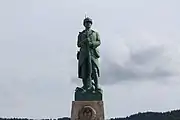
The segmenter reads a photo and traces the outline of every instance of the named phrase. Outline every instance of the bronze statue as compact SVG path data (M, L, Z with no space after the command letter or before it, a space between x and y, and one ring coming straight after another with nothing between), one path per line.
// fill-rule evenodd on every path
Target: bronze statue
M78 36L77 45L80 49L77 54L78 64L78 77L82 79L83 85L83 87L79 89L81 89L84 91L95 91L100 90L99 86L98 85L98 78L100 77L99 60L98 60L100 56L98 48L99 47L101 43L100 38L98 32L95 31L91 29L92 24L93 22L91 18L88 17L84 19L83 24L85 28L86 29L81 32L79 32Z

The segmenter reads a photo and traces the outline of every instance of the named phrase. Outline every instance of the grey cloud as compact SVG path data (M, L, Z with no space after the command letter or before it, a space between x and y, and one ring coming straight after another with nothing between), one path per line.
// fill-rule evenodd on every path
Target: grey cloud
M101 61L103 66L102 73L101 84L114 84L118 82L127 81L131 81L149 79L153 80L154 79L159 78L163 79L163 77L169 77L175 75L174 71L171 71L170 66L167 64L165 63L168 63L168 58L164 57L163 54L163 49L158 47L154 47L135 53L131 53L130 56L129 60L123 65L121 65L115 62L108 60Z
M130 60L132 62L134 62L134 64L147 64L151 62L156 60L157 59L162 56L163 50L162 48L153 47L153 48L148 49L140 51L140 52L135 53L131 53Z

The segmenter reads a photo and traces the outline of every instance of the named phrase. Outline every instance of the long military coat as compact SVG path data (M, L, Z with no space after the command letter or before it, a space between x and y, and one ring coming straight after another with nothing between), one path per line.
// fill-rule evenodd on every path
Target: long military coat
M100 38L98 32L97 32L93 30L89 30L88 32L84 30L85 31L79 32L78 36L77 45L79 48L80 46L80 50L77 55L77 59L79 60L78 63L78 77L81 78L82 78L82 73L83 75L82 69L83 68L81 68L83 64L87 64L85 63L86 61L86 57L87 59L90 54L91 61L93 65L92 67L96 67L97 68L98 76L100 76L99 62L98 58L100 57L98 46L100 46L101 43ZM89 46L89 50L88 51L87 44L86 46L83 42L83 40L88 40L92 45L90 48Z

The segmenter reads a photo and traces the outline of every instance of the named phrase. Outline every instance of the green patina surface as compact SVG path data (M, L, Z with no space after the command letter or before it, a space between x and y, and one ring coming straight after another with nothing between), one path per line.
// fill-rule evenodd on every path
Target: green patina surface
M77 90L76 88L75 95L75 101L102 101L103 97L103 95L102 92L103 94L102 90L94 91L88 91L84 92L80 90Z

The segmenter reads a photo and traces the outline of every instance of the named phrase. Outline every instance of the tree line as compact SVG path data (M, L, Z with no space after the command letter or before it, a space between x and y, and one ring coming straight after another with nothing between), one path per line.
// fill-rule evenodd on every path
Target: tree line
M174 111L162 112L146 112L142 113L140 112L136 114L131 115L124 118L111 118L108 120L180 120L180 110L172 110ZM0 118L0 120L32 120L34 119L22 118ZM62 117L64 118L50 119L40 119L43 120L70 120L70 118L68 117Z

